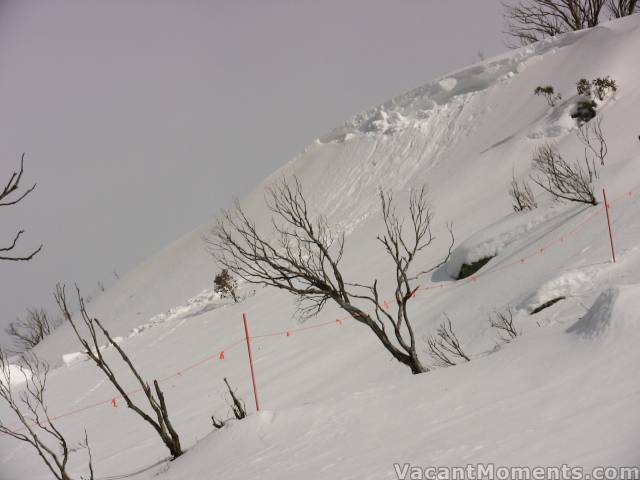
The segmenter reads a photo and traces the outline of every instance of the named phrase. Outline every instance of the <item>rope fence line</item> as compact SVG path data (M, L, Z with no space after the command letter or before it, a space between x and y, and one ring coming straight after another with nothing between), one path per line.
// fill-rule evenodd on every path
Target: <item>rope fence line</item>
M505 271L517 265L526 264L528 260L543 255L546 250L558 244L564 244L567 240L575 235L587 224L606 212L604 206L598 206L587 218L580 222L570 230L562 235L539 247L532 253L488 271L473 275L465 279L446 284L416 288L410 295L414 298L418 292L449 289L459 287L476 282L488 276ZM181 378L185 373L209 363L217 359L223 362L226 353L241 345L247 340L245 336L216 351L218 352L207 356L198 361L157 380L160 384L176 378ZM347 316L314 325L294 328L249 336L251 340L261 339L279 336L289 337L298 332L333 326L339 326L352 317ZM118 401L123 399L122 395L110 398L65 412L50 418L56 420L72 416L101 406L110 404L114 407L118 407ZM633 200L640 192L640 185L615 198L615 203L609 203L609 208L617 206L617 202L624 200ZM127 392L127 395L134 395L143 391L141 387ZM389 303L385 299L382 308L389 309ZM14 429L19 432L26 429L23 427Z

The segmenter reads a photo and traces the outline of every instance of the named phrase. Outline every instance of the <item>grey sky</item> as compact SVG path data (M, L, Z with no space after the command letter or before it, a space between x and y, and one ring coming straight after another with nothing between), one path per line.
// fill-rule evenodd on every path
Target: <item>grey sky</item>
M25 250L44 242L45 250L30 263L0 262L0 328L31 306L51 306L51 294L56 281L79 282L85 291L95 290L98 280L111 284L114 269L122 273L178 237L207 221L234 196L250 192L256 183L292 157L315 138L360 111L476 60L478 51L489 55L504 51L500 0L292 0L288 1L88 0L68 1L0 0L0 183L18 166L20 152L27 152L24 185L37 181L38 189L19 206L0 210L0 244L6 243L20 227L27 230L21 245Z

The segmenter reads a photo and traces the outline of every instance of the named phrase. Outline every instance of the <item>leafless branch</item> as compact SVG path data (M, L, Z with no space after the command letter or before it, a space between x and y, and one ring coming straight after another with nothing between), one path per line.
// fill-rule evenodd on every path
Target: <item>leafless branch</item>
M512 179L508 193L514 202L512 206L515 212L521 212L530 211L538 207L535 197L527 181L526 180L522 181L522 186L518 182L515 176L515 169L512 172Z
M84 300L77 285L76 289L81 319L88 334L81 333L77 322L73 317L67 305L65 287L58 283L54 297L63 316L70 324L85 353L106 376L119 393L127 405L131 409L154 429L175 459L183 453L178 435L170 421L163 393L160 389L157 380L153 381L154 390L141 376L126 353L113 339L98 319L90 316L87 312ZM155 419L149 415L138 405L133 402L102 353L98 338L99 333L106 338L109 345L115 349L141 387L149 406L155 415Z
M0 432L29 445L36 451L56 480L71 480L66 470L70 451L66 440L64 436L54 423L48 412L45 395L49 365L32 354L22 356L21 360L24 383L22 391L17 396L13 390L10 367L6 353L0 348L0 398L9 408L17 418L20 427L11 427L0 421Z
M24 170L24 152L21 157L19 172L13 172L4 188L0 192L0 207L16 205L35 189L36 183L21 194L17 193L20 187L20 183ZM37 249L26 255L14 255L10 253L2 254L1 252L12 252L21 236L25 230L20 230L15 236L13 242L8 246L0 248L0 257L0 261L28 261L35 257L35 255L41 251L44 245L40 245ZM14 194L18 196L14 198L9 198Z

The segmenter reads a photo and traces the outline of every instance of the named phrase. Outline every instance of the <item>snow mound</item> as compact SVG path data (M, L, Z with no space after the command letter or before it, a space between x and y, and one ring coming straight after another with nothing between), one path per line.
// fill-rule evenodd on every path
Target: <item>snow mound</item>
M446 271L450 277L457 278L463 264L470 264L486 258L498 256L507 247L524 238L534 229L547 221L551 217L556 213L552 210L542 212L536 211L524 213L513 213L474 234L455 248L447 265Z
M587 268L583 269L577 269L566 272L546 282L533 294L526 299L519 307L526 310L530 313L536 308L552 300L562 297L570 297L578 295L587 291L593 287L597 269L593 268Z
M8 373L10 381L9 387L17 386L25 383L25 379L30 379L32 375L30 370L14 364L10 364L7 366L8 372L4 370L0 376L0 382L4 385L5 379Z

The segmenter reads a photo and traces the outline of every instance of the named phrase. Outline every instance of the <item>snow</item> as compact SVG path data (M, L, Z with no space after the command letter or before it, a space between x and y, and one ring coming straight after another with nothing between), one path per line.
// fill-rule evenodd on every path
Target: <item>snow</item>
M25 381L31 378L31 371L18 365L9 364L4 368L8 369L0 373L0 381L4 386L6 376L8 376L10 381L10 386L15 387L25 383Z
M120 403L109 403L118 394L81 352L68 326L60 327L36 351L53 365L47 388L49 409L71 442L78 442L87 428L98 479L139 472L135 479L276 478L283 480L314 479L396 479L393 464L461 466L481 461L502 465L639 465L640 383L637 376L640 296L640 187L637 115L640 105L640 64L635 60L640 44L639 15L516 50L453 73L362 113L318 139L241 201L259 230L270 227L262 192L272 181L295 174L301 179L311 211L326 213L330 224L347 233L343 269L350 282L378 280L383 300L394 298L392 266L375 238L381 229L378 188L396 193L399 206L406 201L410 187L426 184L434 213L434 242L418 259L420 268L437 264L449 245L445 222L452 222L457 242L450 262L420 281L421 289L409 306L418 340L433 333L446 313L472 362L415 376L391 359L366 327L344 318L345 314L333 305L302 326L294 319L295 301L284 292L242 284L239 305L218 297L211 289L216 268L202 241L212 224L205 224L141 264L89 305L90 314L100 319L128 353L145 379L160 378L172 419L187 452L172 463L156 434ZM599 108L610 149L606 165L600 168L595 192L608 188L618 262L612 263L603 208L554 202L536 188L539 208L527 214L514 214L507 192L513 169L520 178L530 173L532 152L544 142L553 141L566 158L579 158L583 151L569 113L577 79L612 75L620 91ZM50 479L33 451L7 437L0 437L0 476L3 480ZM223 377L227 377L249 408L250 417L214 431L209 416L229 417ZM521 336L506 345L500 342L486 319L510 306ZM255 413L241 314L248 316L262 412ZM495 254L475 281L453 281L461 264ZM532 94L535 86L552 83L565 99L554 109ZM111 347L103 352L130 390L138 387ZM87 472L83 451L73 454L69 470L77 478ZM533 316L531 310L560 295L567 298ZM16 420L0 406L0 420Z

